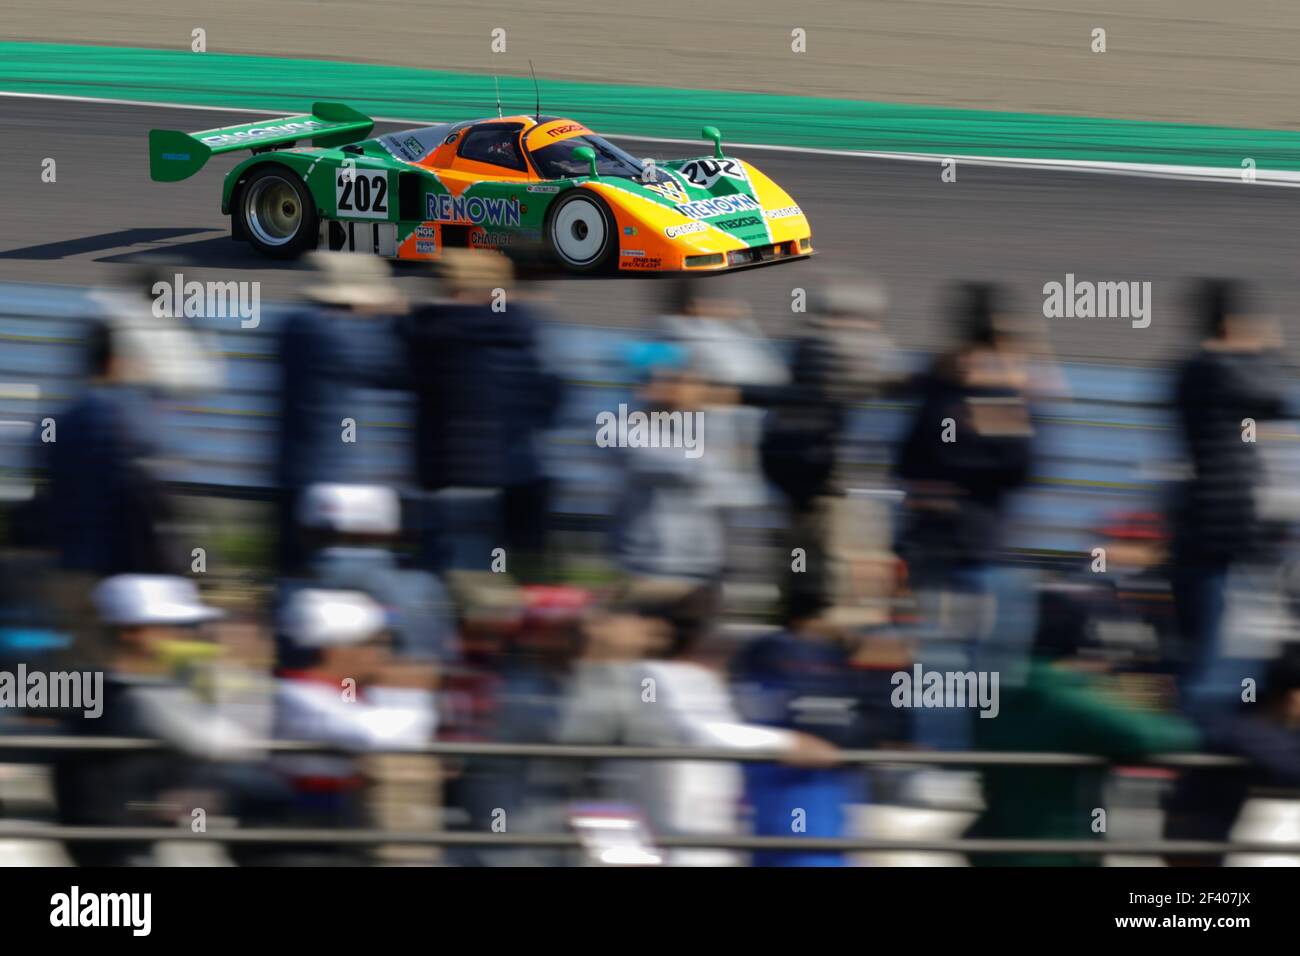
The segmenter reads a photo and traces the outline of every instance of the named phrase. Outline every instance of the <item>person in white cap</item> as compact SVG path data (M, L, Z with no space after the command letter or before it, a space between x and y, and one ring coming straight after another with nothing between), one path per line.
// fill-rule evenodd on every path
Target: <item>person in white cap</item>
M298 536L297 517L303 490L314 483L355 479L361 473L360 450L364 447L365 433L356 435L356 441L343 441L344 420L362 421L360 387L387 389L404 387L409 377L393 333L393 317L406 310L385 262L370 255L317 252L307 258L316 273L304 291L309 304L288 317L280 331L278 358L281 371L279 435L273 477L279 489L279 554L281 575L299 574L306 556Z
M192 580L165 575L117 575L103 580L93 591L92 599L107 635L108 655L100 719L74 720L71 730L84 735L156 739L167 745L160 751L70 753L56 772L57 798L62 821L73 826L155 826L190 819L193 807L210 814L221 810L232 797L229 779L213 761L241 761L256 755L249 735L171 673L167 644L192 636L193 630L222 616L221 612L203 602ZM152 847L146 843L77 843L68 848L78 863L107 865L149 862Z
M202 624L222 617L222 612L204 603L193 581L183 577L167 575L132 575L115 575L100 583L93 595L102 623L112 628L121 629L124 634L155 633L159 628L184 627Z
M451 619L451 602L439 579L430 572L402 566L394 550L402 541L401 501L395 489L380 485L316 483L305 490L298 515L308 553L308 587L362 591L384 606L389 615L389 627L396 648L404 657L448 664L455 656L455 634Z
M294 825L323 827L364 825L374 798L375 773L357 756L411 750L431 741L436 725L432 668L396 661L389 645L388 622L383 608L362 592L304 589L294 594L282 612L280 630L296 651L290 667L281 669L276 684L276 737L287 740L308 741L333 746L341 753L291 754L276 762L289 781L294 794L292 816ZM295 859L319 858L332 862L357 862L355 857L336 848L317 847L296 851ZM409 801L429 806L433 804L432 777L427 778L429 792Z

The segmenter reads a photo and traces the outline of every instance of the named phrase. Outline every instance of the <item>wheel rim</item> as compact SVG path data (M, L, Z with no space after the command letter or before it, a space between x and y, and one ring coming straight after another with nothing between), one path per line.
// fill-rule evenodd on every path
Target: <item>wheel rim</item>
M296 189L289 181L279 176L271 175L257 180L249 189L245 199L246 220L250 230L259 241L269 246L281 246L291 241L297 234L301 226L303 213L301 200Z
M589 264L597 259L605 248L608 232L604 215L594 202L584 197L565 202L556 212L551 227L553 243L561 258L572 264L579 265Z

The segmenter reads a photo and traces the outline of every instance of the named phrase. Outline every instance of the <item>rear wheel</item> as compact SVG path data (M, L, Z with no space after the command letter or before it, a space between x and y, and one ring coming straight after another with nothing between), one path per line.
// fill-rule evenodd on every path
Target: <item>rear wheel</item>
M612 214L601 197L584 190L576 190L559 198L551 208L548 219L547 238L551 253L568 269L575 272L594 272L608 267L617 248L616 224Z
M241 231L255 249L265 255L277 258L293 258L316 246L318 239L319 219L309 190L298 175L286 167L275 164L269 164L253 172L241 188L233 213L240 218Z

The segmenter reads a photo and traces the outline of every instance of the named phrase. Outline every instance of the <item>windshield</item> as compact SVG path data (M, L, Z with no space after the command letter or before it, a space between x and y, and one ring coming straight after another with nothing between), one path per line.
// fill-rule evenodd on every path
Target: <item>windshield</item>
M443 143L450 134L466 126L471 125L473 121L459 122L406 130L379 137L379 141L395 156L411 161L418 161Z
M669 177L656 167L651 176L646 176L642 162L618 147L598 136L575 136L533 151L531 155L540 175L546 179L561 179L589 175L590 167L587 162L573 157L573 151L580 146L590 147L596 153L598 174L602 176L633 178L656 182L663 181Z

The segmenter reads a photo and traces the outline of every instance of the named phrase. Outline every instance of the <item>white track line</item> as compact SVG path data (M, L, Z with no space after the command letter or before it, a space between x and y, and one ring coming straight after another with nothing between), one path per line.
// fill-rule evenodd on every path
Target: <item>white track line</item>
M1071 171L1148 178L1190 181L1251 184L1243 181L1240 169L1071 159L1051 159L951 154L866 151L733 142L729 146L740 149L942 164L947 159L978 166L1050 171ZM95 103L191 111L203 111L277 116L284 115L284 111L71 95L0 91L0 97ZM1300 171L1272 170L1256 168L1254 185L1300 187ZM698 144L700 140L611 134L606 138L670 144ZM421 125L433 125L430 121L398 117L372 117L376 122Z

